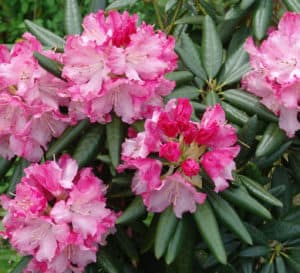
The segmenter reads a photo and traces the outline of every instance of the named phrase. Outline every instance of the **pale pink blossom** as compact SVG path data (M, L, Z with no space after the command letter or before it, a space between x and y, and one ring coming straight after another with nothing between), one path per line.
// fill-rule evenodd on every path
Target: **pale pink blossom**
M122 158L124 163L118 167L119 172L128 169L136 169L131 186L134 193L142 196L144 203L149 211L160 212L172 205L175 215L180 218L184 212L195 212L196 204L201 204L205 201L206 195L203 191L202 186L203 179L201 175L202 170L208 174L214 184L214 191L219 192L225 190L229 185L228 181L233 179L232 172L235 168L234 159L239 151L239 146L233 146L237 140L235 129L226 123L224 111L219 104L212 107L208 107L200 122L196 123L191 121L192 107L188 99L172 99L166 104L165 109L155 110L151 118L145 120L145 131L138 133L135 137L126 139L122 146Z
M174 70L177 65L177 56L174 51L175 41L174 37L167 37L164 33L159 31L155 32L153 27L144 23L137 25L138 19L137 15L130 16L127 12L121 13L114 11L109 11L106 18L103 11L99 11L84 18L82 35L68 36L63 57L64 66L62 75L68 82L68 88L64 89L61 94L70 98L70 114L74 121L88 117L93 122L108 123L111 119L112 111L125 122L130 123L145 117L150 117L155 110L163 106L162 96L168 95L174 87L174 82L165 79L165 74Z
M250 56L250 62L252 70L245 75L242 80L242 86L248 91L261 98L261 102L274 113L279 116L279 127L286 131L288 137L293 137L296 131L300 129L300 123L296 117L300 109L298 104L300 100L299 84L300 80L300 61L299 57L300 49L299 47L300 41L299 35L300 31L300 15L292 12L288 12L283 15L280 21L277 29L270 31L267 39L262 42L260 46L256 46L252 38L246 39L245 48Z
M3 194L0 199L2 206L7 212L3 220L4 231L0 235L9 240L13 247L22 255L31 255L33 258L24 272L34 272L39 273L43 272L60 273L73 272L82 273L86 265L96 260L96 253L98 249L98 244L105 245L107 236L115 231L115 224L117 216L113 211L106 207L106 187L103 182L95 176L90 168L85 168L79 171L77 163L66 154L60 158L58 162L48 161L42 164L33 164L25 169L25 175L17 186L15 197L11 199Z

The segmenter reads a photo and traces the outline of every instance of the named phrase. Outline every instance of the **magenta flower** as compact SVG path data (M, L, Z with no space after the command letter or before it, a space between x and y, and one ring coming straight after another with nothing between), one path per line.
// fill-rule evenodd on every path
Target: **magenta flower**
M298 113L300 109L299 105L300 97L300 69L299 46L300 40L299 36L300 30L300 15L296 13L286 12L280 21L277 30L270 30L268 38L258 47L256 47L252 38L248 38L245 44L245 50L249 53L252 70L243 77L242 84L246 90L260 97L263 104L277 115L279 116L279 127L286 131L288 137L293 137L296 131L300 129L300 123L297 118Z
M156 110L150 119L146 119L144 132L140 132L135 137L126 139L122 146L122 157L124 164L120 165L118 170L131 169L137 170L132 181L132 191L136 194L142 196L144 203L149 211L160 212L171 205L177 217L181 217L184 212L195 212L197 204L202 204L205 200L207 194L203 193L201 171L205 171L209 176L214 184L216 193L222 191L229 186L228 180L233 180L232 172L235 168L234 159L239 151L239 146L233 146L237 140L235 129L226 123L224 112L220 105L208 108L204 114L200 123L191 122L192 107L188 99L173 99L168 102L164 110Z
M11 199L5 196L1 196L1 204L7 212L3 220L5 230L2 235L9 240L13 247L22 255L33 255L32 260L25 272L51 272L55 273L72 272L82 272L87 264L95 261L98 244L105 245L107 236L114 231L114 227L117 215L106 207L106 187L101 180L94 175L89 167L78 171L77 162L67 155L63 155L58 162L48 161L43 164L34 164L25 169L25 175L17 186L15 198Z
M63 57L64 68L62 75L68 80L68 88L62 92L71 99L70 113L74 121L88 116L92 122L108 123L112 111L126 123L133 123L135 120L150 116L155 109L163 106L162 97L168 95L174 87L174 83L164 78L165 74L176 69L177 56L174 51L175 41L173 37L167 37L162 31L155 32L152 26L143 23L138 27L137 22L137 15L130 16L126 11L122 14L111 10L106 18L103 11L99 11L84 18L82 35L68 36Z
M5 158L9 159L16 155L23 157L31 161L39 161L47 146L52 137L59 137L69 122L69 118L60 112L60 106L68 106L68 99L60 96L58 91L66 87L66 83L47 72L39 66L37 61L33 56L33 51L38 51L56 60L60 59L61 55L48 51L43 53L41 44L30 33L24 33L23 40L15 44L10 53L5 46L0 46L0 83L1 87L0 104L0 155Z

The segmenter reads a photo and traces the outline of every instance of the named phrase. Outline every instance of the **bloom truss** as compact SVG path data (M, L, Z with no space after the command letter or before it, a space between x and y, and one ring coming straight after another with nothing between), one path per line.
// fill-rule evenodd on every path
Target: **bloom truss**
M192 107L188 99L171 99L164 109L155 111L151 118L145 120L145 131L138 133L136 137L129 138L122 144L122 158L125 163L119 166L119 171L126 169L137 169L132 181L132 189L135 194L142 196L144 203L149 211L160 212L171 205L177 217L181 217L184 212L195 212L197 203L202 204L207 196L202 191L203 182L200 171L205 172L214 183L214 189L217 193L229 187L228 180L232 180L232 172L235 168L234 159L240 150L239 146L233 146L237 140L235 129L231 126L225 123L225 113L219 104L208 108L204 114L200 123L191 122Z
M96 261L96 254L99 244L104 246L107 235L113 232L117 215L106 207L106 201L105 196L106 188L102 181L93 174L90 168L85 168L78 172L77 162L67 155L63 155L58 162L48 161L43 164L33 164L25 169L25 175L17 186L15 197L11 199L5 196L1 196L1 204L7 213L3 220L5 231L1 234L8 239L21 255L31 255L33 258L24 272L29 273L41 272L54 273L82 272L87 264Z
M268 38L258 47L255 46L252 38L248 38L244 47L250 55L250 62L253 69L243 77L242 84L245 89L254 94L262 98L262 103L272 111L279 116L279 127L286 131L288 137L293 137L295 133L300 127L300 123L297 118L298 113L300 109L299 105L300 97L300 14L287 12L280 21L278 26L278 30L270 29Z
M137 27L137 15L129 16L127 12L121 14L115 11L110 11L106 19L102 10L97 13L90 14L84 18L83 25L84 30L82 35L72 35L68 36L63 57L64 66L62 76L67 79L69 87L62 92L72 100L69 111L74 120L78 120L88 116L92 122L106 123L111 120L110 114L112 110L127 123L131 123L138 119L151 115L154 109L163 105L161 96L169 94L174 87L175 83L164 78L165 73L172 71L176 68L177 56L174 51L175 41L174 37L167 37L162 31L154 32L153 26L143 23Z
M60 112L60 107L68 106L68 100L59 96L57 90L62 89L66 87L66 83L47 72L39 66L37 61L33 55L34 51L40 52L53 59L60 60L62 55L49 51L43 51L40 42L29 33L25 33L22 40L15 44L10 53L6 46L0 45L0 132L0 155L5 158L9 159L16 155L24 157L31 161L39 161L43 153L52 137L58 137L63 131L69 123L69 118Z

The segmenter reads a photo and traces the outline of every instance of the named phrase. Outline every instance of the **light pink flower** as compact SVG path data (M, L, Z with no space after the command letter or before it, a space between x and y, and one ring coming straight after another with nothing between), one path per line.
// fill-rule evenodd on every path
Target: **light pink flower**
M107 236L115 231L114 227L117 215L106 206L106 187L103 182L95 176L88 167L78 172L77 162L66 155L60 158L58 162L48 161L42 164L34 164L25 169L25 175L17 186L15 197L10 199L4 195L0 198L1 204L7 212L3 220L4 231L0 235L7 238L15 249L22 255L30 255L34 257L24 272L45 272L58 273L73 272L82 273L87 264L95 261L98 244L105 245Z
M107 18L102 10L97 13L88 15L84 19L83 26L84 30L82 35L68 36L63 58L64 66L62 76L68 80L68 88L62 91L63 95L71 99L70 114L74 120L89 117L92 122L106 123L110 121L110 115L113 111L127 123L132 123L136 120L151 116L152 112L163 105L162 96L168 95L174 87L174 83L164 78L165 74L176 69L177 57L174 51L175 41L173 37L168 37L160 31L155 32L152 26L143 23L138 27L137 22L138 18L136 15L130 16L127 12L121 13L109 10Z
M204 169L214 183L216 192L222 191L229 186L228 180L232 180L232 172L235 168L234 159L239 151L239 146L233 146L237 139L235 129L226 123L224 111L219 104L213 107L208 107L199 124L191 121L192 107L188 99L173 99L168 102L164 109L155 110L151 118L145 120L145 131L138 133L135 137L126 139L122 146L122 157L124 164L120 165L118 170L133 169L137 170L132 180L132 191L136 194L142 196L144 203L149 211L160 212L172 205L175 215L180 218L184 212L195 212L196 204L204 203L206 195L203 191L202 186L201 168Z
M299 84L300 80L300 62L299 55L300 51L299 46L300 40L299 36L300 30L300 15L292 12L286 12L280 20L277 30L270 31L267 39L258 47L256 47L252 38L248 38L245 44L245 50L249 53L252 70L245 75L242 80L242 86L248 91L260 97L263 104L277 115L279 116L279 127L286 131L288 137L293 137L295 133L300 127L300 123L296 117L300 109L298 103L300 100Z

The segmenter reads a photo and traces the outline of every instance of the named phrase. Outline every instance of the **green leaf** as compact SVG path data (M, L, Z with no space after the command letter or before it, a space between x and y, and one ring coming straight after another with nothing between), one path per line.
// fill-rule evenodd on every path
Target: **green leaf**
M278 122L278 118L266 108L262 105L260 103L258 98L251 94L245 91L237 89L232 89L224 91L223 95L225 100L226 101L232 105L246 112L246 113L256 115L264 120L268 121L269 122Z
M245 188L244 190L240 187L233 189L228 189L222 192L221 194L225 199L229 201L235 205L239 208L241 208L258 216L262 217L266 219L271 219L272 217L269 211L257 201L249 195Z
M108 1L105 0L91 0L89 9L91 13L92 12L97 12L99 10L104 10L106 6L106 2Z
M53 60L43 55L38 52L34 52L33 56L37 59L40 66L50 73L59 78L62 79L61 75L63 67L63 64L55 60Z
M104 269L106 273L119 273L124 271L122 271L122 267L120 264L116 259L114 255L113 257L112 254L107 250L102 247L98 252L97 259L97 263Z
M120 118L113 115L112 120L110 123L106 124L106 132L108 149L112 164L115 169L119 165L121 150L121 145L123 141L124 132L123 131L123 126L122 122Z
M261 140L258 145L255 153L256 157L268 156L269 155L278 150L278 149L282 144L286 138L286 136L284 132L279 128L277 124L273 123L270 123L266 129Z
M255 0L241 0L240 4L240 8L244 10L248 8L255 2L257 1Z
M16 190L16 186L24 175L24 169L29 166L30 162L25 159L21 158L20 158L18 162L15 165L15 167L14 172L10 178L9 182L9 186L7 192L8 195L13 196L14 196L15 190Z
M286 269L284 260L281 256L277 256L275 259L276 271L278 273L286 273Z
M0 179L5 175L10 168L14 161L13 159L9 160L7 160L0 156Z
M137 219L141 216L146 213L146 209L143 203L143 201L141 197L137 196L130 204L125 210L120 217L119 216L116 222L118 224L126 224L133 221Z
M203 16L198 15L194 16L196 15L186 15L184 16L179 19L175 21L175 24L191 24L195 25L202 24L203 22Z
M260 272L261 273L273 273L273 264L271 263L266 263L262 268Z
M263 39L266 34L271 22L273 10L273 0L260 0L254 13L252 24L253 33L255 37L259 40Z
M176 217L173 212L173 209L174 208L170 207L164 211L160 216L159 219L155 236L154 247L154 253L156 258L158 259L163 256L174 234L177 225L179 220Z
M135 4L138 1L136 0L115 0L117 1L113 1L110 5L106 7L106 10L118 9L123 8L127 6L131 6Z
M22 273L25 268L28 264L32 258L31 256L25 256L27 257L23 257L22 259L18 264L10 273Z
M239 181L241 181L243 185L247 188L250 193L251 193L256 197L264 202L274 206L281 207L283 206L282 202L276 198L271 194L262 186L256 182L249 178L245 176L239 175L237 175Z
M252 244L252 239L240 218L233 208L232 208L228 202L218 195L212 192L209 195L209 199L210 203L216 214L219 219L226 225L228 229L234 233L240 239L248 244Z
M288 161L293 175L297 183L300 185L300 167L299 169L300 163L300 156L298 152L290 152L288 155Z
M267 255L272 250L269 247L265 246L252 246L254 247L249 247L239 252L239 256L242 257L247 257L247 258L263 256Z
M98 269L96 264L94 263L92 264L90 264L85 267L84 273L98 273Z
M171 264L182 250L184 250L182 248L185 242L186 234L186 233L190 231L188 230L189 226L188 220L186 217L182 217L184 218L180 220L179 221L177 225L176 230L173 237L170 241L167 250L165 257L165 261L167 264Z
M165 10L166 14L171 8L172 10L172 8L177 2L177 0L168 0L165 6Z
M53 156L60 153L72 143L73 143L73 141L77 139L88 126L89 125L89 121L90 120L87 119L80 121L77 125L70 127L67 128L59 138L52 143L48 150L46 154L46 159L52 159Z
M64 18L65 22L65 30L66 34L80 34L81 32L81 24L82 20L79 7L77 0L65 0L65 14Z
M292 143L292 141L290 140L279 147L277 151L268 156L265 156L255 159L255 161L258 167L262 168L266 168L272 166L274 163L275 162L280 159L280 158L286 151Z
M201 54L202 62L209 79L213 79L217 74L222 64L222 57L223 53L222 44L214 23L212 19L207 14L204 18L203 27Z
M184 273L194 273L194 265L193 267L194 259L194 248L196 241L196 233L194 227L194 223L188 219L188 229L187 227L188 232L184 234L186 235L183 241L184 241L184 253L182 250L181 252L176 259L175 263L177 267L177 272Z
M299 224L295 224L291 222L280 221L274 220L274 221L267 223L264 227L264 232L269 239L282 241L299 238L300 234L300 226Z
M213 91L209 91L211 92L208 92L205 98L205 104L208 106L213 106L220 102L220 98L219 98L217 93Z
M264 245L268 246L268 239L261 229L257 228L254 226L248 223L244 223L247 229L250 234L254 244Z
M227 264L227 259L226 254L217 223L212 209L208 202L204 202L206 203L197 206L197 210L193 215L197 225L198 229L204 240L207 244L212 253L219 262L223 264Z
M287 256L288 257L285 257L286 262L287 260L287 264L295 271L292 273L300 273L300 263L298 263L293 259L291 257Z
M207 78L206 73L203 68L201 60L195 45L194 44L190 37L186 33L182 33L181 35L181 39L179 40L180 44L175 47L175 50L178 54L186 67L190 69L193 74L205 81Z
M192 100L193 99L198 99L199 97L200 92L199 89L193 86L181 86L172 91L172 93L165 97L166 102L172 98L188 98Z
M300 4L299 0L282 0L282 1L286 7L289 11L300 12Z
M165 76L165 78L172 81L176 81L176 86L181 85L179 84L185 83L191 81L194 77L194 76L191 72L187 71L174 71L176 72L167 73Z
M87 165L95 158L102 143L104 129L102 125L98 124L94 124L92 128L89 129L86 133L80 140L75 149L73 153L73 157L77 162L79 166L79 167L83 167Z
M224 84L230 84L240 80L243 75L250 70L250 66L248 62L248 55L245 50L244 47L244 40L239 46L234 52L234 53L227 58L225 63L220 73L219 81Z
M139 258L138 252L133 242L120 227L119 227L117 232L115 235L115 237L118 243L118 245L123 251L126 256L131 259L132 262L136 262L140 259Z
M237 163L240 163L242 160L242 163L249 158L252 154L253 147L255 143L255 138L257 131L258 123L257 116L255 115L248 119L248 121L242 128L238 133L238 137L240 144L241 149L237 159Z
M244 112L225 102L222 102L221 104L224 111L225 111L226 117L229 121L242 126L249 121L249 116Z
M243 259L241 262L241 267L243 272L241 273L253 273L253 260L251 259Z
M37 39L41 41L42 44L48 46L56 48L64 48L65 42L66 41L52 32L40 26L29 20L25 20L24 22L26 26L32 34L36 36Z

